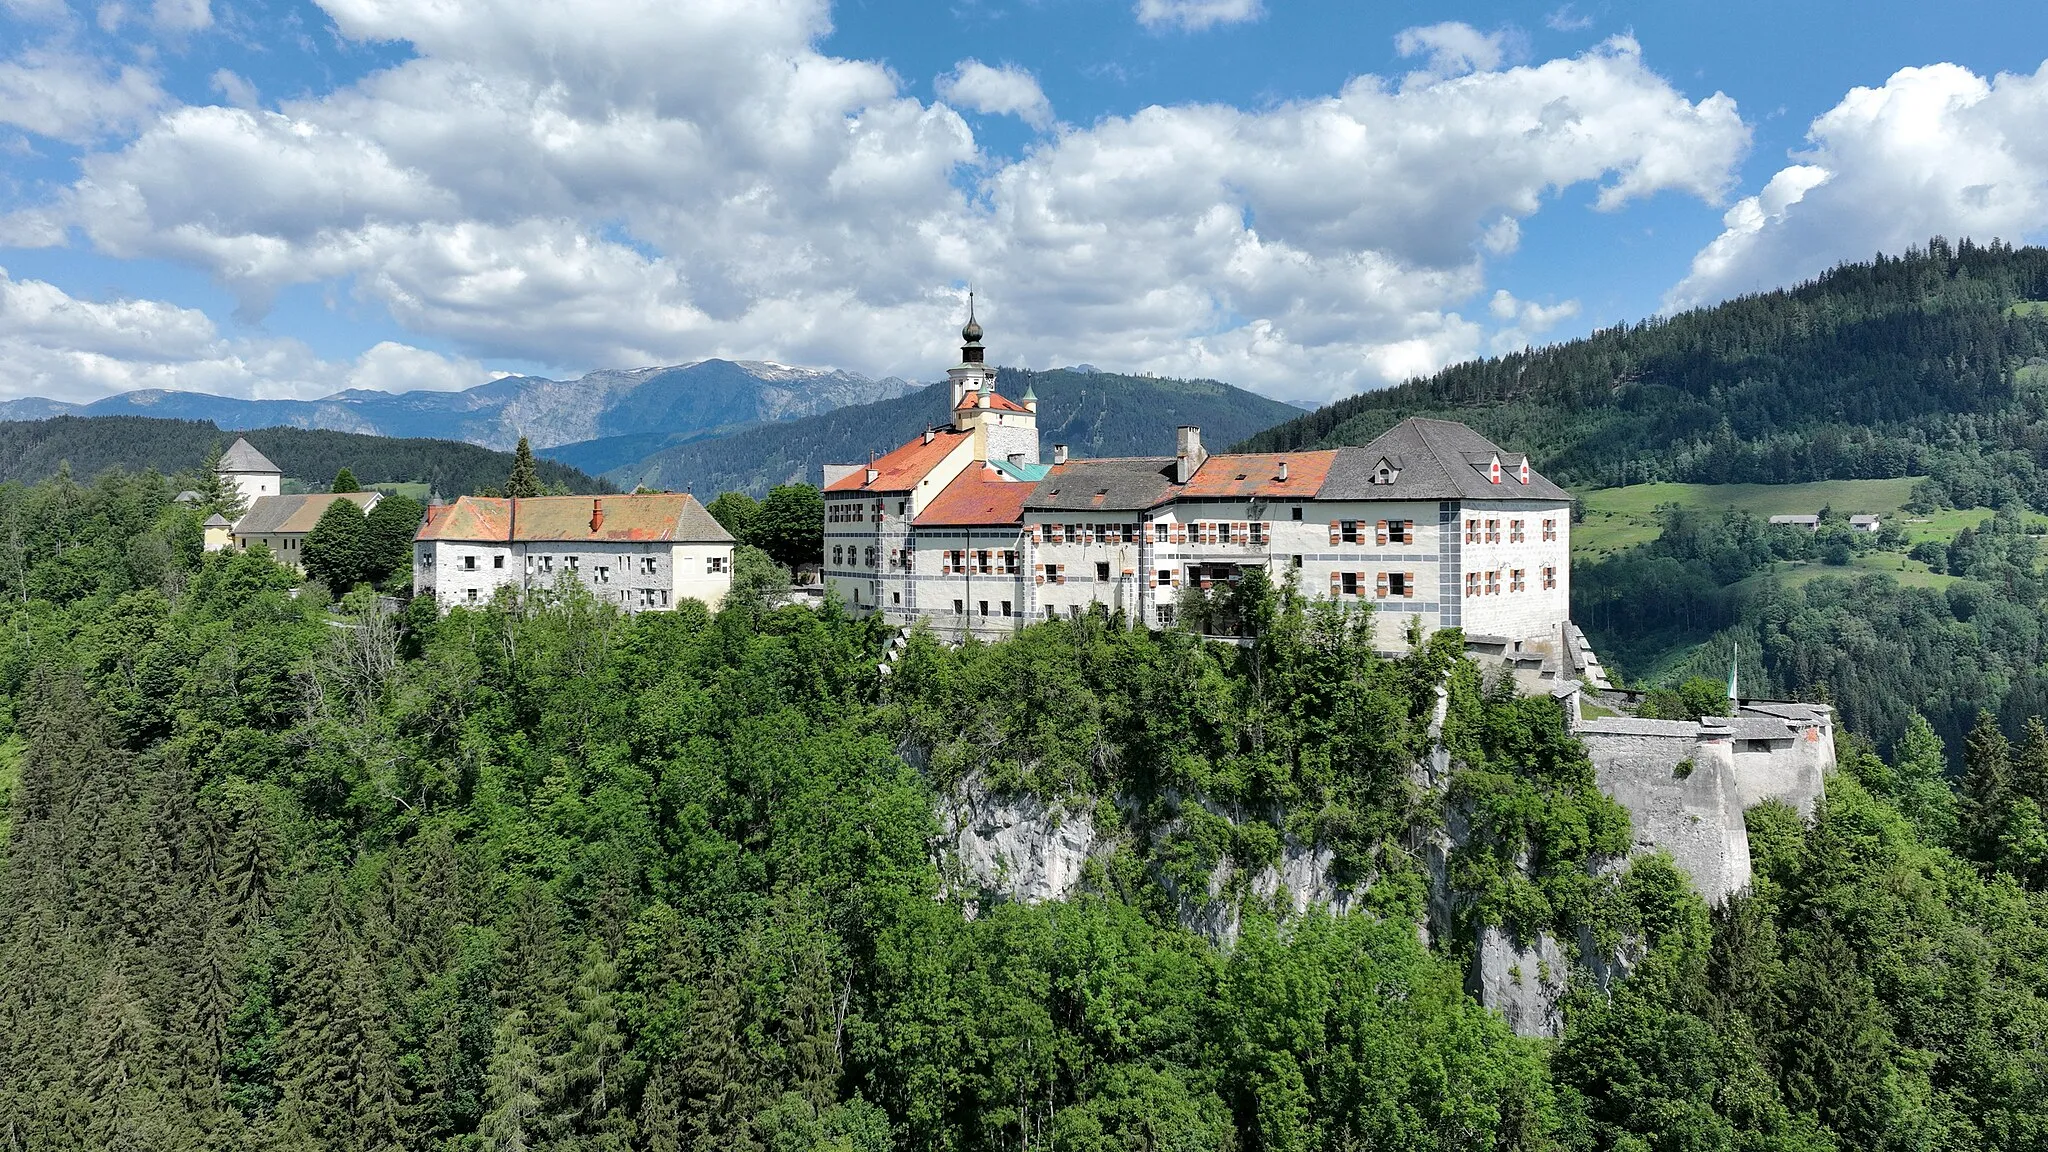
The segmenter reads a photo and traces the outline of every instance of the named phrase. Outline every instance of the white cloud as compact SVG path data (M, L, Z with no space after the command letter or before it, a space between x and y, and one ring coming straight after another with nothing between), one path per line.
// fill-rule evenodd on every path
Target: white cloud
M1575 4L1567 3L1545 15L1545 25L1553 30L1563 32L1579 31L1591 27L1594 21L1591 17L1577 11Z
M86 402L141 387L195 391L252 398L313 398L348 387L449 389L474 386L490 376L476 363L390 342L378 344L353 362L324 362L295 339L227 339L202 311L151 300L93 301L74 297L46 281L15 279L0 267L0 397L37 395L70 402Z
M1457 75L1473 71L1490 71L1498 68L1506 55L1508 36L1505 32L1483 33L1467 24L1452 21L1429 26L1407 28L1396 35L1396 50L1405 57L1427 54L1429 70L1440 75Z
M231 106L246 110L255 110L260 104L259 95L253 83L231 70L223 68L215 71L210 79L210 87L222 96Z
M1760 193L1736 203L1724 217L1724 231L1696 256L1688 275L1667 294L1666 306L1675 310L1809 278L1842 261L1901 250L1937 234L2020 242L2048 235L2048 138L2040 129L2048 120L2048 62L2032 75L2001 74L1986 80L1953 63L1903 69L1878 88L1855 88L1808 129L1808 148L1772 177Z
M1485 257L1514 251L1521 225L1558 188L1594 181L1603 210L1664 190L1717 200L1749 138L1725 95L1691 102L1645 65L1633 40L1615 39L1574 57L1509 68L1499 40L1440 26L1415 43L1434 56L1458 49L1459 75L1360 76L1332 95L1247 110L1217 105L1157 107L1058 132L1013 161L986 156L952 107L909 99L885 67L817 52L829 24L823 0L591 0L575 5L517 0L325 0L345 35L410 43L412 57L350 86L272 106L172 108L118 149L89 154L64 195L0 220L0 233L17 243L60 243L70 227L109 256L176 260L202 269L237 292L252 314L292 283L340 283L413 330L485 358L522 358L571 370L730 355L928 377L949 359L965 282L977 285L996 354L1011 364L1074 363L1213 376L1291 398L1326 398L1484 351L1492 331L1529 331L1541 313L1488 314ZM963 62L950 99L992 105Z
M198 31L211 26L213 21L209 0L155 0L151 12L151 25L161 31L175 33L186 33Z
M1135 11L1138 21L1146 27L1154 29L1169 28L1196 31L1219 25L1249 22L1263 15L1262 0L1137 0Z
M938 95L950 104L988 115L1015 115L1033 127L1044 128L1053 122L1053 109L1035 77L1028 70L1007 64L998 68L970 58L960 62L952 72L941 75L935 85Z
M134 66L116 66L53 47L32 48L0 63L0 121L48 137L69 142L81 142L131 128L167 100L152 74Z

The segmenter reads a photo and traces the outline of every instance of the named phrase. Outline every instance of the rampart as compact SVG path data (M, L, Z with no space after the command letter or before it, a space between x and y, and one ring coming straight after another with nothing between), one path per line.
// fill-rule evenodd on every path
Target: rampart
M1638 849L1666 848L1712 904L1748 886L1752 872L1743 812L1767 800L1781 800L1808 816L1821 795L1825 774L1834 768L1833 713L1827 705L1739 700L1732 716L1676 721L1610 717L1577 720L1576 729L1594 764L1598 787L1630 810Z

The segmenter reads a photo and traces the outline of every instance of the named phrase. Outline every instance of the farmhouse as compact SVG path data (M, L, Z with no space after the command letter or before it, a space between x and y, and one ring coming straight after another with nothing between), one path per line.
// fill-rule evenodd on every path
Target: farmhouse
M1405 420L1364 447L1268 454L1211 454L1196 427L1179 428L1172 456L1078 460L1056 444L1049 463L1038 458L1037 399L1029 391L1017 402L998 394L979 326L970 316L952 379L950 420L865 464L826 465L824 546L826 583L853 610L907 623L923 618L963 634L1001 635L1030 620L1080 615L1099 603L1133 624L1169 626L1186 591L1223 588L1255 568L1309 595L1376 607L1377 638L1389 651L1404 647L1407 627L1456 628L1502 652L1583 650L1568 620L1570 495L1534 470L1527 456L1502 449L1460 423L1422 419Z
M579 583L599 598L630 612L672 609L684 599L695 599L715 610L731 585L735 540L692 495L663 493L619 496L504 498L461 497L453 504L431 508L415 539L414 593L433 596L441 608L487 602L500 587L549 588L564 580Z

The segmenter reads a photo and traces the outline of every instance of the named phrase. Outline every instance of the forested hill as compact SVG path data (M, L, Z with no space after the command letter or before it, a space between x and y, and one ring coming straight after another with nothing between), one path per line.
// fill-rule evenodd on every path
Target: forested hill
M890 451L932 424L948 420L948 385L940 382L900 398L841 408L825 414L766 426L712 439L666 444L662 436L620 437L547 450L550 457L606 476L627 489L636 484L706 493L737 489L758 495L775 484L795 480L817 483L822 463L866 460L869 451ZM1076 456L1093 457L1171 453L1175 425L1199 425L1210 445L1222 446L1298 414L1294 407L1216 381L1171 379L1063 369L1038 372L1000 368L998 386L1003 395L1020 399L1028 386L1038 394L1041 445L1066 443Z
M237 433L223 431L210 422L126 416L92 417L59 416L45 420L0 422L0 481L31 482L55 474L64 462L81 479L117 467L133 471L152 469L168 475L194 470L214 447L224 448L240 434L290 476L316 488L323 487L345 466L365 485L424 481L432 492L451 498L506 482L513 455L451 440L401 439L313 429L269 428ZM565 464L539 460L542 483L577 493L611 491L611 486Z
M1949 485L1991 483L2042 506L2041 465L2048 457L2040 422L2048 407L2048 254L2048 249L1933 240L1925 250L1839 267L1811 283L1598 333L1558 345L1458 365L1392 389L1358 395L1247 439L1248 450L1360 444L1409 415L1435 415L1466 421L1505 445L1531 452L1544 470L1565 483L1596 487L1659 479L1710 482L1777 482L1932 474Z

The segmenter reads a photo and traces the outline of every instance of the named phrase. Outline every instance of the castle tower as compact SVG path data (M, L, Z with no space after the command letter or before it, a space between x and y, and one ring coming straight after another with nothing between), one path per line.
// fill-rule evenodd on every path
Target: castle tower
M997 371L986 363L982 342L983 330L974 316L973 296L970 292L970 316L962 331L961 363L950 369L953 425L964 431L975 432L975 457L981 460L1035 465L1040 461L1036 420L1037 398L1028 390L1025 404L1019 404L996 394Z
M237 490L245 507L261 497L279 495L281 491L281 469L249 444L245 438L238 438L219 460L216 469L223 481Z

